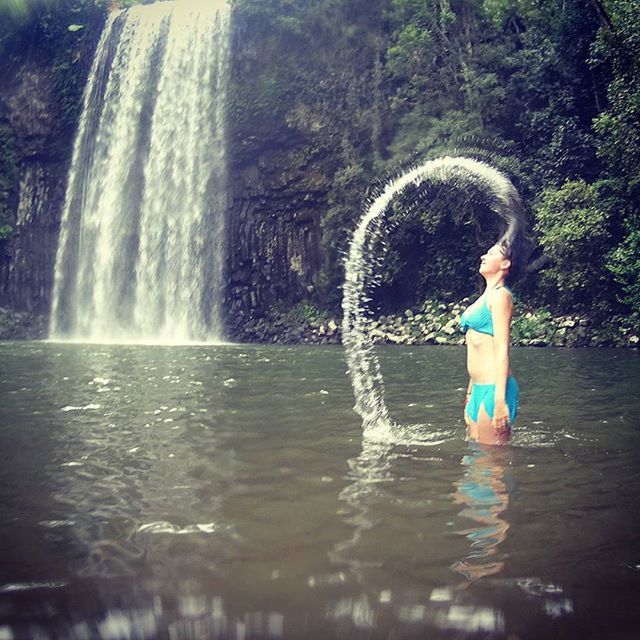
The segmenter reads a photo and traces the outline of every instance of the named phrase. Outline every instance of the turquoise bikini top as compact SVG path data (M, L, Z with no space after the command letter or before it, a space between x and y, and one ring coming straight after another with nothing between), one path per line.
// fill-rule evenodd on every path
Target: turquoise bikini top
M465 310L460 319L460 329L464 334L470 329L493 336L494 335L493 326L493 322L491 312L487 305L485 298L479 306L475 303L471 305ZM505 288L509 291L508 287L503 287Z

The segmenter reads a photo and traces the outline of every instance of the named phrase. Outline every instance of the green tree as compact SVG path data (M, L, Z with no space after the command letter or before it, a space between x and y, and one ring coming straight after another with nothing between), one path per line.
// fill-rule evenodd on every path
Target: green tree
M536 209L537 228L540 244L553 263L542 273L548 302L564 311L577 309L608 312L615 301L615 283L610 269L611 259L612 213L603 194L607 187L604 183L589 184L582 180L566 182L560 189L552 188L545 191Z
M594 44L591 62L595 68L605 65L612 69L612 78L607 90L608 106L594 119L594 126L598 136L598 152L606 161L612 172L624 176L632 182L631 189L637 189L640 175L640 129L637 124L640 120L640 2L636 0L611 0L605 4L609 12L610 25L600 29L597 40Z
M638 125L640 121L640 2L636 0L609 0L601 6L606 13L606 22L600 30L592 52L592 65L596 68L607 67L611 69L611 79L607 91L608 105L594 120L594 128L598 138L598 153L606 162L606 174L612 187L616 214L622 237L612 253L611 269L622 289L621 299L628 304L634 315L636 323L640 324L640 240L640 133Z

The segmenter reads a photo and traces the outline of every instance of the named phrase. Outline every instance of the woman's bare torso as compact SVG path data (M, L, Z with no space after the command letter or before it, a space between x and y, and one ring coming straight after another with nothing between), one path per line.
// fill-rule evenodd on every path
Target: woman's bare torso
M494 339L493 335L475 330L470 327L467 331L465 335L467 350L467 369L471 382L475 384L495 384L497 367L496 360ZM471 309L485 305L490 313L490 309L486 294L476 300L471 307ZM511 369L507 375L512 375Z
M469 376L472 382L476 384L495 384L496 364L495 360L494 341L493 336L469 329L466 334L467 356L467 368Z

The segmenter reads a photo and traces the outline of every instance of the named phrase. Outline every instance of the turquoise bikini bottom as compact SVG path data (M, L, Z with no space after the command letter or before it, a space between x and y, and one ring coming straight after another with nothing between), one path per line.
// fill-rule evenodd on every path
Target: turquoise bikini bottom
M480 408L483 404L488 417L493 418L494 412L494 404L495 384L473 384L469 401L465 409L466 414L476 423L479 415ZM507 379L505 399L509 410L510 418L510 423L513 424L517 416L519 401L519 388L514 376L509 376Z

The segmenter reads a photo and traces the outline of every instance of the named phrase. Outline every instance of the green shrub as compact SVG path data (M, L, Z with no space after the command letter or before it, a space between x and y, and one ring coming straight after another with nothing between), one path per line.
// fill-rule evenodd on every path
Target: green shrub
M515 314L512 325L512 338L515 343L525 340L550 338L557 328L553 321L553 317L550 311L543 309L535 312L529 312L522 314Z
M293 324L304 324L319 325L328 321L328 314L324 311L320 309L314 304L308 301L301 301L289 310L286 315L289 322Z

